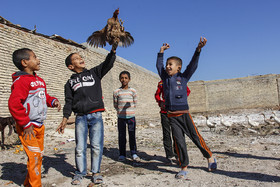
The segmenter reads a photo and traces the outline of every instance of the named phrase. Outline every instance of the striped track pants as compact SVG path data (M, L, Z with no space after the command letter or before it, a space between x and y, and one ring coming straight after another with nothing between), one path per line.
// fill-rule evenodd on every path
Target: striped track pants
M176 152L178 156L178 160L181 167L184 167L189 165L189 161L186 142L185 139L185 134L191 139L194 144L198 147L205 158L209 158L212 156L212 152L210 150L207 146L204 140L198 131L194 123L190 114L186 113L181 115L169 117L170 122L171 124L174 141L175 147Z
M40 187L42 186L41 181L41 169L42 161L44 146L44 133L45 127L44 125L38 128L34 127L33 131L35 135L35 137L32 136L30 141L29 137L28 135L26 139L24 135L23 137L23 128L18 125L16 126L17 132L18 134L24 149L28 157L27 166L28 173L24 182L24 186L27 187Z

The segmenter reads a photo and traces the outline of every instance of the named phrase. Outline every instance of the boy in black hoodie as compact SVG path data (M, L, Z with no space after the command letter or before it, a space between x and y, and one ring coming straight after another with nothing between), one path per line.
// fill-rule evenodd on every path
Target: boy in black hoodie
M58 133L63 133L69 117L73 111L76 115L75 126L75 134L76 144L75 153L76 171L71 184L73 185L77 185L81 184L81 181L87 173L86 151L87 147L87 133L89 135L91 154L91 162L92 182L96 184L104 182L102 176L100 173L100 168L103 151L103 144L104 132L102 116L101 112L105 111L102 97L101 80L113 66L116 57L115 52L116 47L113 46L111 51L107 56L104 62L99 65L88 70L85 67L85 63L82 57L77 53L73 53L68 56L65 61L67 68L75 72L67 82L65 85L65 104L63 110L63 120L57 129Z

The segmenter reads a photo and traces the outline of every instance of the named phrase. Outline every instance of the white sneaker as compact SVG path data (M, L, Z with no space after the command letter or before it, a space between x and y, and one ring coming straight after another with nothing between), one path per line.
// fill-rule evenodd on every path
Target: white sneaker
M133 161L136 161L137 162L141 160L139 156L137 154L133 154L132 157Z

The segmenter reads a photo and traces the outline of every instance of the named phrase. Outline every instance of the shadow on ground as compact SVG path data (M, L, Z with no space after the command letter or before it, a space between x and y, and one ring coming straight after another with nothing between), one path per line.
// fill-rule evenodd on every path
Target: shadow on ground
M2 168L2 174L0 178L3 180L11 181L16 184L20 186L24 181L27 173L26 164L17 163L13 162L6 162L1 164Z
M43 157L42 170L42 176L47 175L50 168L53 168L62 174L63 176L68 177L72 177L71 171L72 173L74 170L74 166L66 162L67 159L65 154L54 154L54 157L46 156ZM20 186L24 181L27 173L27 169L26 164L11 162L1 163L2 169L2 174L0 178L3 180L11 181L16 184Z
M228 155L228 156L240 158L250 158L254 159L267 160L276 160L280 161L280 158L272 157L257 156L249 154L236 153L228 152L216 152L218 151L212 153L221 154Z
M71 172L75 171L75 170L74 166L65 161L67 160L66 155L67 154L54 154L54 157L46 156L43 157L43 161L42 166L43 164L42 174L48 174L49 168L53 168L62 174L63 176L68 177L72 177L72 176Z
M103 155L113 160L113 163L109 163L108 165L102 164L103 168L102 167L102 171L105 171L106 175L109 176L130 172L135 173L139 175L144 174L144 171L142 172L143 169L152 171L161 172L167 172L173 174L177 174L174 171L166 169L166 166L175 167L177 168L179 166L167 164L166 162L166 158L158 155L150 155L144 152L139 151L137 154L141 158L141 162L135 162L129 157L131 153L127 152L127 158L125 162L122 162L118 161L118 155L119 153L117 148L108 148L104 147L104 150Z

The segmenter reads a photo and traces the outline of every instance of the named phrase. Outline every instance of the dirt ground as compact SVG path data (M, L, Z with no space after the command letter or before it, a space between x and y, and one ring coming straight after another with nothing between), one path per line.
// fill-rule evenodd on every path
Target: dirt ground
M245 128L234 128L226 129L218 126L215 130L211 130L206 126L198 126L198 129L215 156L218 163L218 170L212 173L207 171L207 162L198 149L187 137L186 140L188 147L190 161L189 172L186 179L175 179L175 175L179 170L177 165L169 165L165 163L165 155L162 142L162 131L159 121L138 122L137 129L137 143L139 154L141 158L140 163L133 163L129 157L126 162L118 162L117 128L113 126L105 126L105 133L104 152L101 169L104 180L103 186L128 186L132 187L141 186L174 186L178 187L185 186L205 186L209 187L228 186L248 186L252 187L265 186L280 186L280 144L279 127L277 127L278 132L267 135L261 135ZM70 183L75 170L74 151L75 144L74 139L74 130L73 125L69 125L63 135L60 135L54 131L58 124L46 124L45 143L45 148L43 162L43 168L42 183L44 187L54 186L63 187L73 186ZM21 149L21 145L15 143L18 135L14 134L6 139L7 144L6 149L1 150L0 165L0 186L21 186L25 178L26 172L26 163L27 159L25 154ZM81 186L87 186L90 182L90 172L89 176L84 179ZM89 149L88 151L88 162L90 157Z

